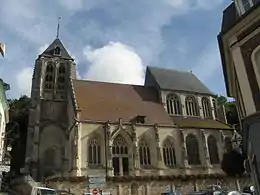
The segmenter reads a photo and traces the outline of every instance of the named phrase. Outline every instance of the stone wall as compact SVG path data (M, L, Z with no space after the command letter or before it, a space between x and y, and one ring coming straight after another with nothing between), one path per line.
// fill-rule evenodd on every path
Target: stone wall
M204 188L209 185L217 184L221 185L223 189L237 189L237 183L235 178L223 178L221 179L198 179L183 181L184 180L162 181L147 181L117 182L108 182L106 187L102 188L103 192L110 192L114 195L157 195L163 192L165 192L171 188L175 191L188 192L196 190L206 189ZM66 190L71 192L75 194L82 194L85 192L89 192L87 178L86 181L75 182L63 181L48 181L47 187L58 189ZM251 184L251 179L247 177L248 178L238 178L241 189L247 185Z

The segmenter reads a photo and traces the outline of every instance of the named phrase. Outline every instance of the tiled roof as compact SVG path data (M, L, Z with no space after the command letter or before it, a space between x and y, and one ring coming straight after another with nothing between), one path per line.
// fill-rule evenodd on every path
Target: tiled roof
M146 116L146 120L145 123L150 124L166 124L173 125L173 122L163 107L159 102L157 91L152 88L143 86L120 84L108 83L92 81L73 80L73 85L74 87L77 104L81 112L81 116L80 120L107 121L113 122L117 122L120 117L123 122L128 122L132 119L134 119L137 115Z
M203 119L195 117L189 117L185 118L181 117L172 117L173 120L176 125L185 128L193 128L210 129L215 129L222 130L227 129L231 130L232 128L227 124L216 120L210 119Z
M170 69L161 68L155 67L147 67L146 74L146 76L150 74L155 80L158 85L161 89L170 90L175 90L193 92L213 95L213 93L195 76L192 72L188 72Z

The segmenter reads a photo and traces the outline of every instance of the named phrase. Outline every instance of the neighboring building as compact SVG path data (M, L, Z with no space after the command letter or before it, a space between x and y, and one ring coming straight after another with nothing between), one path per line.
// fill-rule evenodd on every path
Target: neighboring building
M0 79L0 161L1 165L0 168L0 172L8 170L5 168L7 167L2 165L5 164L6 164L4 160L5 160L6 144L5 145L6 131L6 125L9 121L9 108L6 96L6 91L10 89L10 86L4 82L2 81L4 80ZM8 169L10 168L9 166Z
M222 28L218 37L223 69L228 97L236 98L238 112L242 121L244 153L245 151L247 153L251 168L253 178L256 185L256 190L260 193L259 183L260 179L259 174L257 170L260 170L260 150L259 139L260 134L259 127L260 94L259 92L260 84L260 0L236 0L226 8L223 13Z
M170 188L192 190L204 187L209 184L221 183L225 186L235 184L234 180L229 180L228 184L224 182L226 178L220 167L222 156L233 134L233 129L224 122L217 119L217 110L216 97L193 73L150 67L146 69L145 86L119 84L80 80L76 80L76 65L58 38L36 59L32 82L31 103L27 142L26 163L33 177L40 180L46 177L55 175L58 181L51 184L57 187L60 181L70 178L70 182L77 182L77 184L62 182L60 188L70 188L73 193L81 194L89 187L86 177L95 176L106 177L107 182L104 191L111 191L115 194L160 194ZM225 121L225 115L221 114L222 118Z

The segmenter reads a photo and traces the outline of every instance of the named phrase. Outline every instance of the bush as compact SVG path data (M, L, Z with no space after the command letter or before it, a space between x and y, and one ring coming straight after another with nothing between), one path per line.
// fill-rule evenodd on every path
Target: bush
M244 157L240 152L233 150L231 150L231 151L224 154L223 157L221 165L222 170L228 175L231 176L241 175L245 172L244 163L245 158Z

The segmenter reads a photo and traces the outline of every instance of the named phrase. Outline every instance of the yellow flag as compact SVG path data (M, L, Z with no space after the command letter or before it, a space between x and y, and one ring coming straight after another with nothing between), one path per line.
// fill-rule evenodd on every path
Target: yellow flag
M5 56L5 46L6 48L5 44L0 42L0 52L3 57Z

